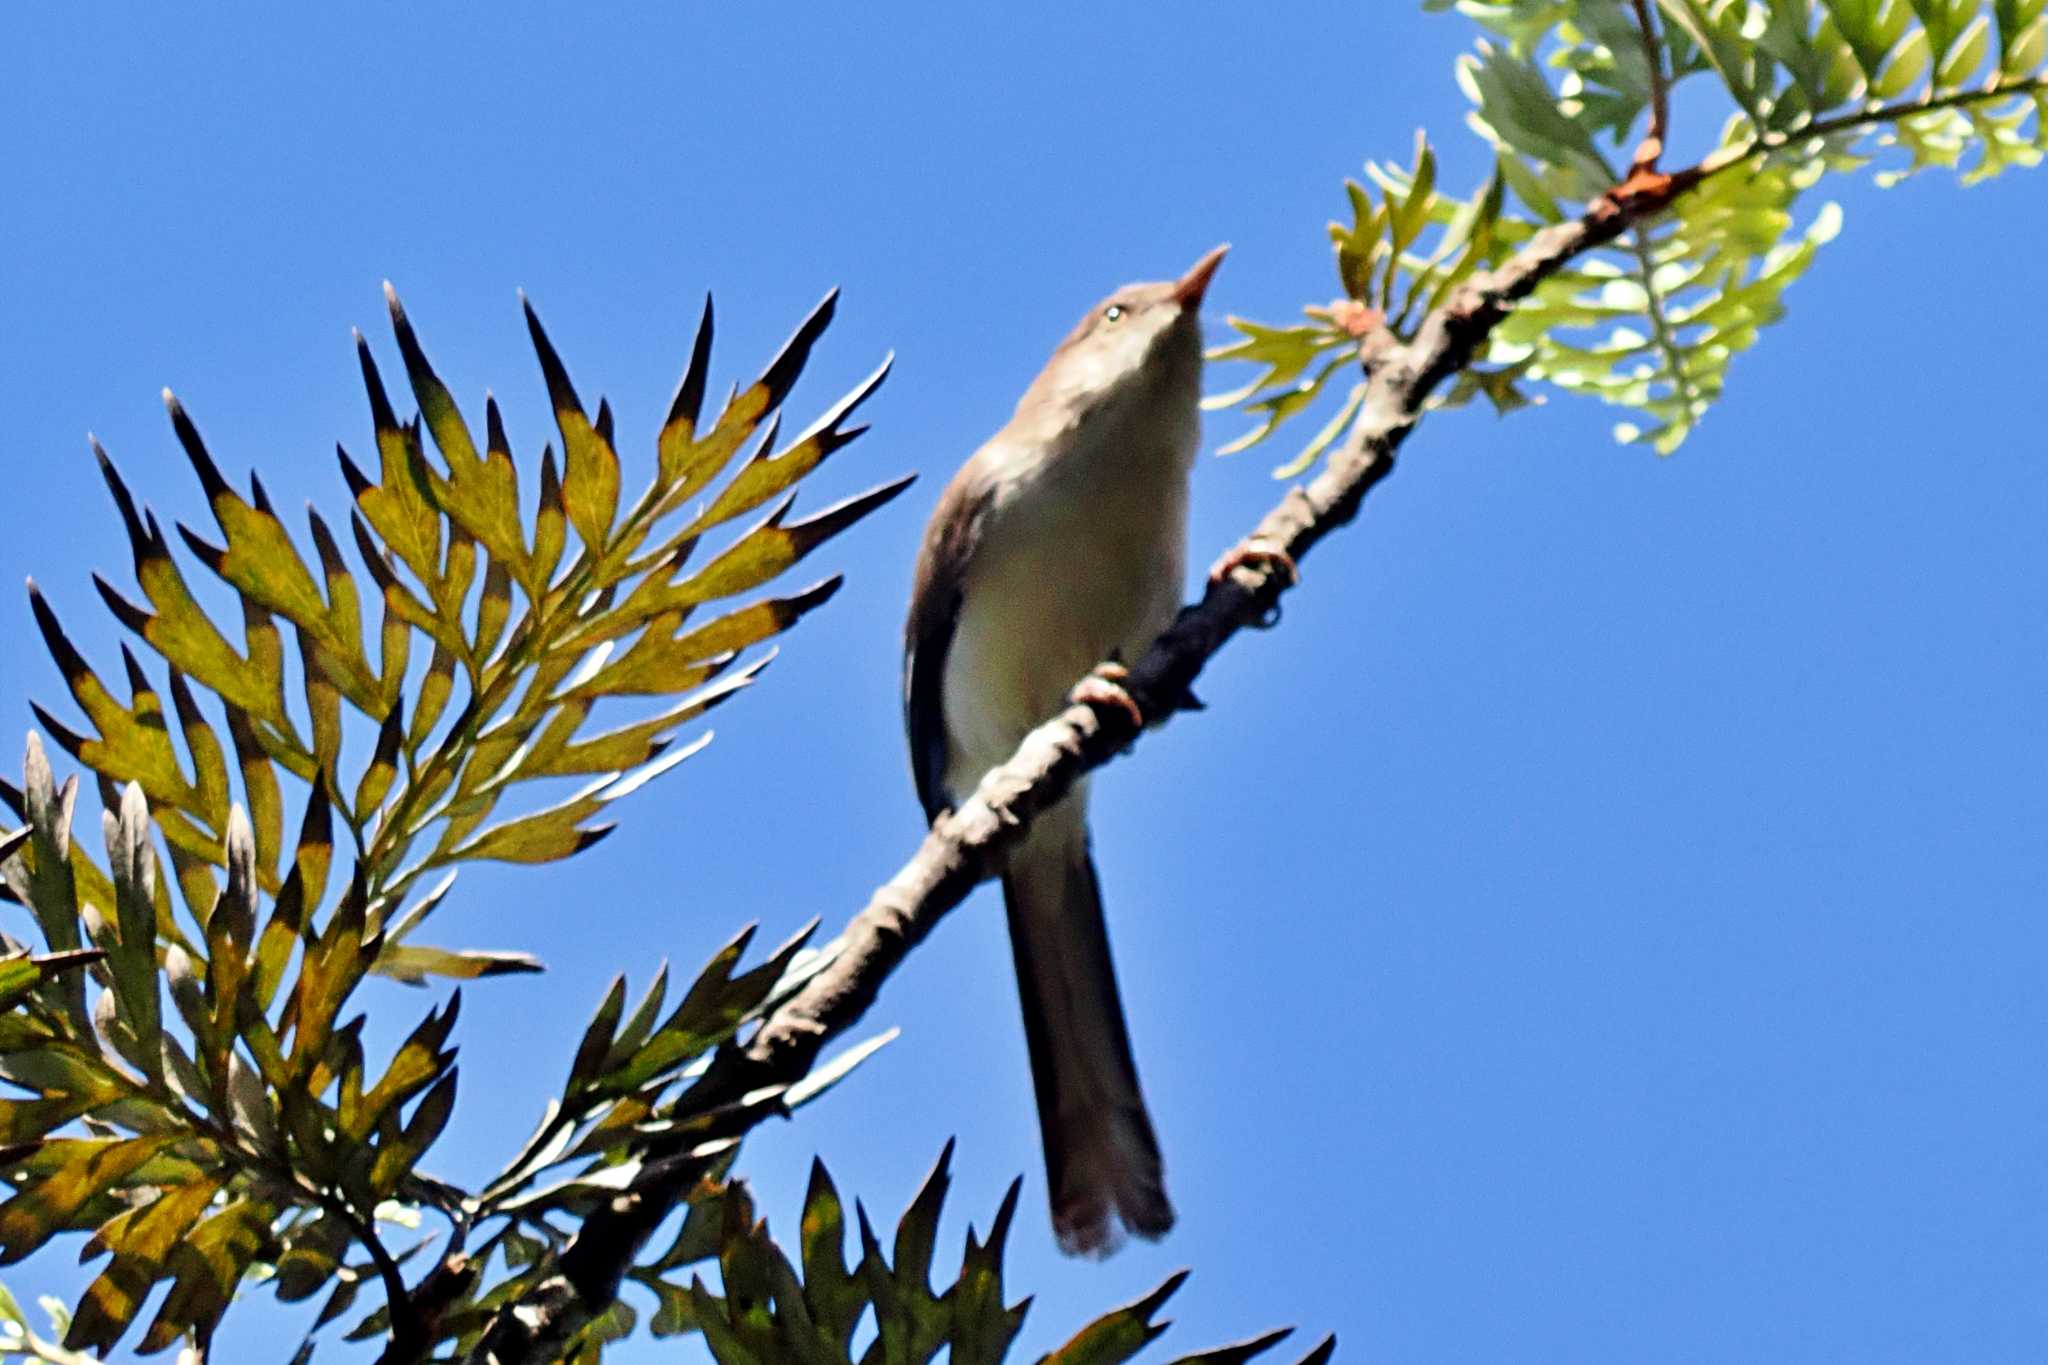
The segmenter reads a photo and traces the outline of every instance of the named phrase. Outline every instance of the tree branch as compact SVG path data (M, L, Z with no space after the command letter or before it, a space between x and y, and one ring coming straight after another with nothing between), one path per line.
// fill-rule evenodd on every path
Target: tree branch
M826 1043L864 1015L895 968L977 884L996 875L1033 816L1062 799L1078 779L1136 743L1142 733L1127 714L1076 703L1029 734L1010 761L986 775L971 800L935 825L917 852L846 926L836 959L775 1012L744 1044L728 1047L678 1104L679 1112L703 1112L764 1087L792 1084L807 1073ZM1543 229L1503 266L1470 279L1425 319L1410 343L1383 329L1368 337L1361 352L1370 373L1368 396L1349 437L1312 482L1290 489L1241 545L1285 551L1297 561L1356 515L1366 495L1392 470L1396 452L1421 419L1428 397L1469 362L1515 303L1576 256L1613 240L1633 222L1660 211L1702 178L1698 169L1668 175L1640 169L1578 218ZM586 1219L548 1277L518 1302L500 1310L469 1361L497 1365L556 1360L585 1324L610 1305L642 1246L704 1171L705 1161L660 1151L651 1153L641 1180ZM1238 632L1267 618L1292 580L1271 558L1254 557L1208 588L1134 665L1126 686L1150 724L1172 715L1210 658ZM390 1365L408 1358L386 1352Z
M1669 89L1647 0L1632 0L1650 54L1652 107L1649 134L1623 181L1573 219L1541 229L1507 263L1467 280L1404 342L1383 325L1366 336L1359 351L1369 373L1368 395L1346 441L1310 484L1292 488L1242 542L1240 549L1283 550L1296 561L1356 515L1365 497L1386 475L1438 386L1471 363L1513 305L1578 256L1610 243L1711 177L1792 144L1938 110L2042 92L2048 81L2037 77L1859 110L1720 149L1700 164L1671 174L1656 169L1669 119ZM791 1085L807 1074L826 1044L861 1018L896 967L977 884L996 875L1033 816L1062 799L1079 778L1135 744L1142 730L1122 711L1075 704L1031 733L1008 762L987 775L970 801L935 825L915 854L845 927L834 961L773 1013L744 1044L729 1045L675 1107L677 1114L702 1115L724 1107L749 1116L760 1108L738 1102L750 1093ZM496 1313L468 1360L479 1365L521 1365L559 1359L587 1324L608 1309L645 1243L710 1166L711 1158L657 1148L646 1151L637 1183L589 1215L540 1280ZM1263 623L1294 581L1271 557L1250 556L1186 609L1135 665L1126 686L1149 724L1162 721L1178 708L1207 661L1241 629ZM478 1268L470 1259L450 1254L410 1291L414 1310L428 1322ZM427 1352L392 1343L381 1365L415 1365Z

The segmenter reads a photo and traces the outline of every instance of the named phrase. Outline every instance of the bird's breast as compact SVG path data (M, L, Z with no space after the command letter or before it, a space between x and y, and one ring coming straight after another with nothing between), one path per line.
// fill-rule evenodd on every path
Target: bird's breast
M948 783L956 792L971 788L988 768L1007 759L1025 733L1060 710L1070 689L1096 663L1113 654L1133 663L1177 611L1184 572L1188 472L1185 461L1167 452L1134 452L1125 461L1074 459L1034 470L997 492L963 582L962 608L945 664L943 688L949 746Z

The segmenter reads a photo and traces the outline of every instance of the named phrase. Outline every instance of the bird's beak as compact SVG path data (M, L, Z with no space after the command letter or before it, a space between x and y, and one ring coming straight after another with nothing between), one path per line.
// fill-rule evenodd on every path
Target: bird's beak
M1228 244L1218 246L1199 259L1174 285L1170 297L1184 309L1198 309L1213 276L1219 267L1228 249Z

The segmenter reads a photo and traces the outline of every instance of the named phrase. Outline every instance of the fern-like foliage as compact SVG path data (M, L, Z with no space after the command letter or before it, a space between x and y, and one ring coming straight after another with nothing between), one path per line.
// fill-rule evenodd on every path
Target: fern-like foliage
M712 1120L673 1111L673 1090L693 1065L796 987L828 955L792 942L753 970L737 971L747 937L728 945L665 1013L665 971L623 1023L623 982L607 997L539 1134L487 1188L466 1192L418 1169L453 1110L458 995L430 1011L381 1068L369 1063L350 997L372 971L409 981L538 969L526 954L438 948L411 939L466 860L548 863L595 843L605 808L702 747L670 748L674 732L755 679L762 664L737 661L829 598L838 581L706 612L764 585L908 485L902 479L795 522L792 487L861 431L846 424L886 365L787 444L777 444L782 404L834 310L829 297L760 376L702 421L712 329L708 304L692 357L657 438L652 479L624 509L609 406L588 414L531 308L526 314L562 444L542 454L530 514L495 402L486 402L482 444L433 370L394 294L390 314L419 417L400 421L367 345L358 346L378 447L375 480L343 451L358 569L317 512L305 558L255 479L246 498L227 482L183 407L166 394L174 431L206 491L218 538L177 527L190 556L231 588L240 608L239 644L199 603L161 525L97 452L132 547L141 603L99 579L100 596L163 666L162 685L124 648L125 700L77 652L40 590L30 589L36 620L90 732L37 709L44 729L98 780L104 813L103 858L72 835L79 780L60 781L32 734L19 787L0 782L0 800L24 826L0 837L0 895L28 907L47 952L0 938L0 1074L28 1097L0 1100L0 1167L14 1191L0 1206L0 1264L21 1259L64 1232L90 1233L85 1254L108 1262L63 1326L63 1350L107 1350L123 1337L154 1287L170 1282L138 1349L207 1342L239 1283L261 1265L287 1301L330 1289L322 1323L346 1311L367 1281L400 1290L399 1259L373 1231L378 1218L439 1211L454 1235L524 1236L633 1176L633 1141ZM439 1296L436 1320L404 1326L435 1340L461 1331L482 1312L474 1277ZM844 1072L840 1066L715 1120L724 1140L764 1113L786 1111ZM589 779L566 801L507 814L515 788L561 776ZM652 699L651 711L591 734L591 713L610 698ZM693 552L721 527L767 506L766 515L692 569ZM359 764L347 759L343 731L358 724L376 735ZM303 791L295 834L286 836L287 789Z
M1232 319L1241 337L1210 354L1260 366L1255 380L1209 405L1245 408L1259 423L1225 451L1247 448L1311 409L1332 413L1278 477L1303 471L1351 427L1366 390L1350 382L1334 408L1323 400L1333 377L1349 372L1359 338L1383 323L1402 337L1464 277L1504 260L1543 226L1576 214L1623 182L1660 103L1686 82L1715 82L1732 107L1716 148L1697 166L1703 177L1663 215L1637 225L1546 281L1491 338L1490 352L1435 400L1450 407L1484 396L1502 413L1538 400L1532 380L1633 410L1615 436L1669 454L1687 438L1725 388L1731 364L1783 310L1783 294L1840 228L1839 208L1804 197L1824 176L1876 164L1881 185L1928 167L1953 167L1966 185L2042 160L2048 136L2048 0L1658 0L1649 28L1626 0L1426 0L1426 9L1459 11L1486 33L1458 66L1471 126L1491 145L1495 170L1468 196L1444 195L1426 142L1409 167L1368 164L1366 184L1349 184L1351 222L1331 225L1344 299L1284 328Z

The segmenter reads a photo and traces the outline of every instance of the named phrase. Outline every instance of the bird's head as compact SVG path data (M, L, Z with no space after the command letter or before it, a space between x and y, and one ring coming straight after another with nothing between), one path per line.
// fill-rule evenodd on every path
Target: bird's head
M1200 304L1228 247L1220 245L1203 256L1177 280L1126 285L1097 304L1061 342L1033 389L1081 418L1095 410L1116 408L1128 399L1186 390L1191 396L1198 391L1201 360Z

